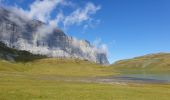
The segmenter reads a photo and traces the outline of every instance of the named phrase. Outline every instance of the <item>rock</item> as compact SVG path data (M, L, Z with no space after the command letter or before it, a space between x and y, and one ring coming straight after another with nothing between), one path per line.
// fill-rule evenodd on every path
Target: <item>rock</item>
M33 20L26 18L21 17L12 11L12 10L0 7L0 41L6 44L8 47L13 48L20 50L25 50L30 52L34 54L38 54L45 55L49 57L53 57L72 58L76 58L84 60L87 60L101 64L106 64L110 63L108 62L106 53L102 52L103 53L99 52L97 48L91 45L88 41L84 40L78 40L72 37L68 36L61 30L60 29L49 26L42 22L37 20Z

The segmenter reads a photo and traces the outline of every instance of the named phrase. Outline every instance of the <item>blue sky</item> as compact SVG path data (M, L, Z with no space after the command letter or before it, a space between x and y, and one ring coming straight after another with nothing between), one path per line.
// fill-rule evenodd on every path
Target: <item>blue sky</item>
M91 8L87 14L86 12L88 18L82 19L76 22L71 22L65 27L61 21L57 26L65 31L68 35L76 37L80 39L84 39L89 40L92 44L94 41L98 41L100 45L101 44L107 45L108 51L108 57L110 62L113 62L122 59L132 58L133 57L151 53L166 52L170 52L170 7L170 0L65 0L65 4L57 6L50 14L50 18L53 19L60 13L64 14L65 18L78 9L83 12L89 2L95 6ZM36 0L1 0L1 3L8 6L14 6L20 8L24 10L29 10L31 4Z

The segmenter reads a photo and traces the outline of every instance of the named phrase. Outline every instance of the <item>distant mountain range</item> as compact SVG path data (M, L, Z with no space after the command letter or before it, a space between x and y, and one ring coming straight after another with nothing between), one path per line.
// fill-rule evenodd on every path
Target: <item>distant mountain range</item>
M33 54L39 55L43 55L48 57L71 58L76 58L84 60L86 60L94 62L101 64L107 64L109 63L105 52L100 50L94 46L89 43L88 41L84 40L78 40L72 37L68 36L62 31L58 28L47 25L46 24L42 22L37 20L27 19L28 18L22 16L14 11L10 9L0 7L0 41L6 45L7 47L16 49L17 50L22 50L27 51Z

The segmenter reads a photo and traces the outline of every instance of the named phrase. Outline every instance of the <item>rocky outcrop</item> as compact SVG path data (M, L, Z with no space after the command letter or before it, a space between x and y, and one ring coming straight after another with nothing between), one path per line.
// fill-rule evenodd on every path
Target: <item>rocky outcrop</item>
M62 31L60 29L51 27L41 22L36 20L32 20L25 18L21 17L17 14L10 10L2 8L0 8L0 40L4 43L9 47L14 48L20 50L25 50L30 52L34 54L38 54L45 55L51 57L74 58L83 59L91 61L102 64L108 64L108 60L107 59L106 54L107 53L98 51L96 47L92 46L88 41L84 40L78 40L69 36L68 36Z

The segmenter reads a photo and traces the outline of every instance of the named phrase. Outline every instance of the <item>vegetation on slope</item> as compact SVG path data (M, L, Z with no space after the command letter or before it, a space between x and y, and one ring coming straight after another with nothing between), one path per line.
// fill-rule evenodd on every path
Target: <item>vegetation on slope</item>
M159 53L157 54L152 54L140 57L135 57L137 58L130 59L119 61L115 63L112 65L115 69L125 73L170 73L170 53Z
M22 72L32 74L41 74L50 75L67 76L75 76L79 77L88 76L92 77L99 76L105 76L117 74L111 69L113 68L109 67L98 65L97 64L86 61L82 61L77 59L60 59L52 58L49 58L45 59L41 59L28 62L24 63L18 62L20 63L14 63L3 60L0 60L0 71L20 72Z
M0 58L3 59L10 61L25 62L32 61L38 59L47 58L45 56L32 54L27 51L18 50L11 48L7 47L4 43L0 42Z

